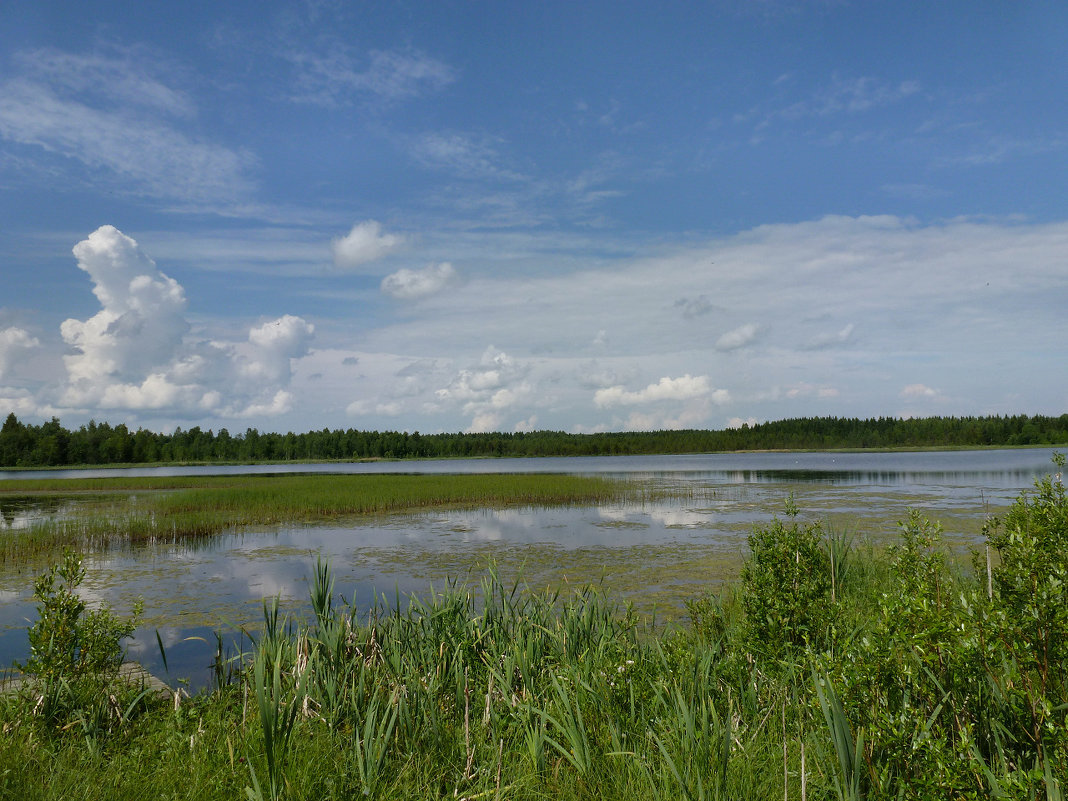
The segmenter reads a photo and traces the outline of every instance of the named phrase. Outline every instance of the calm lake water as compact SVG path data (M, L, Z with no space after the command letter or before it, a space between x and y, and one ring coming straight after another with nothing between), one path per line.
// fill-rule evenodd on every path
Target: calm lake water
M130 647L131 655L163 675L156 634L165 642L171 681L186 676L195 688L204 684L218 630L227 643L240 641L242 628L255 631L262 617L262 600L278 597L284 610L297 617L307 612L308 585L318 556L329 561L335 572L335 590L364 610L384 595L393 604L398 594L423 593L453 577L477 583L492 563L504 577L538 588L600 582L619 597L662 619L679 616L685 600L737 576L750 529L779 515L792 492L803 516L878 543L892 542L898 525L911 507L942 523L948 543L963 551L978 544L985 517L999 513L1036 480L1054 470L1051 448L977 451L868 453L772 453L190 467L0 472L0 481L18 478L297 472L452 473L546 472L620 475L669 485L683 491L680 498L655 503L616 506L459 511L355 519L343 525L273 528L220 535L204 543L114 549L88 557L84 596L125 611L143 597L146 620ZM27 655L26 627L35 617L31 583L48 564L45 557L38 563L0 566L0 667ZM29 498L0 499L0 536L41 514L69 514L71 499L59 499L46 508Z

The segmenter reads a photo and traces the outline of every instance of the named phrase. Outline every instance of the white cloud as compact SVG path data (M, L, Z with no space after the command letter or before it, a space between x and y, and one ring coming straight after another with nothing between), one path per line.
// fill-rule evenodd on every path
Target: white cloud
M488 400L491 394L509 382L520 378L526 371L507 354L490 345L483 353L478 366L461 370L455 376L447 387L437 390L436 394L440 399L455 400L467 402Z
M961 220L932 225L890 216L830 217L798 224L769 225L703 243L607 260L593 243L570 240L562 260L549 239L482 232L441 242L440 252L464 250L465 291L445 293L385 327L363 332L360 346L375 352L459 362L418 397L435 405L429 412L413 401L406 406L413 427L459 429L455 415L472 402L488 405L493 391L531 387L501 419L506 426L537 412L540 425L565 430L619 430L636 407L593 402L598 389L602 403L634 396L661 377L706 376L759 420L811 414L893 414L890 404L921 366L975 387L952 390L962 413L999 412L1005 391L979 363L981 353L1031 353L1035 342L1054 362L1063 346L1056 337L1036 337L1012 323L1023 313L1036 321L1031 330L1059 330L1059 314L1050 302L1063 288L1062 254L1068 243L1068 224L1027 225L1019 223ZM489 338L527 371L521 377L494 375L494 366L482 366L471 345ZM715 312L684 322L676 301L704 295L717 301ZM758 328L740 360L715 347L720 333L736 331L743 341L752 328ZM743 408L710 404L708 422L720 426ZM1057 389L1050 378L1042 411L1059 412ZM1022 361L1009 365L1021 379L1037 373ZM561 263L567 267L546 273L538 265ZM592 343L594 333L609 333L599 347ZM515 252L524 256L506 268ZM761 334L773 324L775 337Z
M234 200L251 188L245 173L255 160L247 153L197 139L183 132L178 123L193 113L192 103L181 93L139 70L129 59L98 56L77 56L50 50L22 53L22 74L0 84L0 137L72 159L109 177L121 191L158 197L205 201Z
M298 316L286 315L280 318L266 322L249 330L249 346L235 347L235 364L241 376L256 386L288 385L292 375L291 369L292 361L307 355L314 336L314 327ZM272 400L274 408L279 405Z
M135 53L104 55L99 53L85 54L66 53L53 47L19 52L14 59L26 75L75 93L90 93L124 105L135 105L156 110L177 117L195 116L195 106L186 94L162 83L144 70L144 53L134 58Z
M920 92L921 86L915 81L890 82L869 76L844 77L835 72L828 83L815 90L810 97L779 109L768 115L762 125L767 125L773 118L794 119L813 116L825 116L842 113L858 113L898 103Z
M819 334L811 338L807 344L808 348L813 350L832 347L849 341L855 328L854 324L851 323L836 332Z
M701 397L708 397L717 403L725 403L730 399L726 390L711 388L707 376L692 376L687 374L677 378L663 377L657 383L648 385L645 389L637 391L628 391L620 385L597 390L594 395L594 403L599 407L607 407L619 405L636 405L654 402L685 400Z
M32 393L25 389L0 386L0 416L6 417L7 414L12 413L19 417L34 416L46 417L54 413L41 407Z
M175 414L215 414L244 417L282 414L292 409L292 396L285 389L292 377L291 362L308 354L315 327L298 317L287 315L250 329L246 343L189 341L185 291L175 280L162 273L134 240L111 226L103 226L73 248L79 267L89 275L102 310L87 320L68 319L61 324L61 336L72 352L63 357L68 379L60 401L68 407L140 410L168 410Z
M710 409L708 399L701 402L688 404L681 410L675 413L648 411L635 411L630 413L623 426L626 430L639 431L664 430L677 430L703 427L708 424Z
M932 399L940 396L940 391L919 383L916 383L905 386L901 391L900 396L907 399L924 399L922 398Z
M5 329L0 329L0 378L2 378L10 365L15 362L16 357L20 352L39 347L40 343L38 339L30 335L28 331L21 328L12 326Z
M752 427L758 424L757 418L751 416L746 418L734 417L729 418L727 422L727 428L736 429L741 428L744 426Z
M838 397L840 393L838 389L834 387L817 385L807 382L801 382L788 388L785 392L785 398L792 399L816 397L822 399L830 399Z
M580 431L679 425L724 425L734 416L764 420L803 415L880 415L923 404L951 414L1008 413L1022 409L1015 395L1025 385L1028 413L1061 413L1064 383L1042 365L1062 363L1064 350L1061 325L1068 225L958 220L927 226L907 219L830 217L805 223L766 226L712 241L625 257L568 239L565 255L555 240L491 232L419 238L422 257L462 251L467 291L442 293L398 314L384 303L371 316L314 326L281 317L275 333L261 320L239 331L197 316L197 328L168 339L149 325L143 343L168 342L156 358L142 359L129 332L138 315L100 327L101 357L114 353L115 371L92 383L80 409L91 415L104 398L141 408L137 421L224 418L248 409L279 410L273 399L280 390L292 394L291 411L284 424L310 428L343 423L346 409L362 426L454 431L495 419L507 431L536 415L539 427ZM101 307L121 316L131 304L130 282L141 275L145 293L177 314L177 326L190 314L170 295L166 276L144 263L127 262L98 275ZM715 349L720 333L763 323L774 326L775 337L755 336L741 357ZM675 301L705 294L717 300L715 315L684 322ZM37 330L9 318L46 344L17 363L21 388L29 387L26 365L46 362L50 346ZM914 388L902 401L902 389L935 374L937 397ZM56 403L56 398L36 388L22 408ZM172 399L173 405L148 415L149 406ZM14 386L0 395L25 398ZM555 265L552 274L537 269L543 262ZM610 333L595 347L594 333Z
M368 220L354 225L348 235L333 240L332 249L334 265L342 269L351 269L363 264L381 259L404 244L404 238L398 235L383 233L381 224L373 220Z
M278 390L269 401L251 403L243 409L234 413L233 416L240 417L274 417L289 412L292 408L293 396L285 390Z
M359 65L360 59L342 47L336 46L326 53L304 52L289 53L286 57L297 68L296 91L292 97L294 101L330 107L347 105L360 96L371 96L385 100L394 101L441 89L456 80L456 71L446 64L416 51L405 52L374 50L369 53L363 68Z
M171 278L161 273L135 242L112 226L103 226L73 248L79 268L88 273L94 284L93 292L101 303L102 310L86 321L68 319L61 324L62 339L75 351L64 357L69 379L63 402L75 406L91 405L101 401L108 386L145 378L163 367L173 359L189 326L184 317L186 301L182 288Z
M155 373L147 377L140 385L128 384L113 384L105 386L97 403L103 408L144 409L159 409L179 405L183 392L183 388L170 382L164 374Z
M811 107L813 113L824 115L842 111L853 112L865 111L871 108L893 104L918 93L921 87L918 82L909 80L893 83L868 76L844 78L836 74L832 76L831 84L817 93Z
M715 344L716 349L722 351L727 351L736 349L752 343L759 332L759 327L755 324L749 323L738 327L727 332L718 338Z
M438 402L449 406L458 405L464 414L472 416L471 431L482 431L501 424L503 411L514 409L528 400L531 393L531 385L525 380L530 372L529 366L519 362L493 346L489 346L483 353L477 366L463 369L457 372L446 387L438 389L435 393Z
M522 176L500 165L501 158L497 150L500 140L486 136L452 131L425 134L413 140L410 153L418 161L429 167L448 170L466 178L501 179L512 181L523 180Z
M516 433L525 432L529 432L537 430L538 421L538 417L536 414L532 414L529 418L520 421L516 423L513 429Z
M265 323L249 330L249 341L265 352L276 354L285 358L298 358L306 353L310 342L314 334L314 326L305 322L302 318L287 314L280 318Z
M467 433L486 433L500 430L502 419L501 415L495 412L489 411L476 413L470 425L466 430Z
M421 270L402 269L384 278L381 283L381 292L401 300L412 300L430 296L456 284L459 280L459 275L453 266L447 262L427 266Z

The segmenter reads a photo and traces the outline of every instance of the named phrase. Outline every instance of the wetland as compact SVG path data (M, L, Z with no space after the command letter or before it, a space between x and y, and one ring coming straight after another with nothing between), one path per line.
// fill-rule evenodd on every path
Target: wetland
M0 664L25 657L27 628L34 620L33 580L69 546L84 550L87 574L81 590L85 598L126 612L143 599L144 615L129 648L131 655L168 679L204 686L218 631L235 647L261 622L263 599L279 598L283 610L297 617L308 614L308 585L319 557L331 563L339 592L364 611L381 600L442 587L450 579L477 581L491 565L506 579L536 590L598 584L663 624L685 617L685 602L738 577L750 532L781 514L791 495L803 519L817 520L874 548L890 542L911 508L941 522L947 544L963 557L979 543L984 520L1000 513L1050 467L1050 448L982 451L855 453L763 453L320 464L134 468L3 473L0 489ZM166 670L158 642L167 649Z

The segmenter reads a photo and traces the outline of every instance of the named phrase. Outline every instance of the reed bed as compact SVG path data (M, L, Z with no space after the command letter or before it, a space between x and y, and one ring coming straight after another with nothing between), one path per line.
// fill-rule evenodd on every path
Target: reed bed
M304 475L173 478L57 479L4 482L0 487L0 496L74 497L75 511L67 516L43 520L27 528L9 531L0 538L0 561L58 548L95 549L114 544L202 537L225 531L256 526L321 523L348 517L445 507L492 507L591 504L652 500L668 491L645 484L599 477L542 474L422 475Z

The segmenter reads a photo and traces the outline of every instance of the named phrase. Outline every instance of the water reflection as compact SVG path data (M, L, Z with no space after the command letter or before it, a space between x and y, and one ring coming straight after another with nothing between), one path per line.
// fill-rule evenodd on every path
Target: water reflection
M69 515L74 505L74 498L51 496L46 497L34 496L0 496L0 531L29 528L35 523L59 516Z
M668 455L425 460L394 462L291 463L248 465L204 465L126 468L96 468L65 470L0 470L0 479L138 476L177 476L296 473L464 473L468 474L534 472L585 474L625 474L634 477L754 481L813 481L836 475L841 483L871 483L874 479L908 484L936 482L960 474L966 482L981 474L985 481L1000 486L1026 486L1036 476L1049 471L1054 448L1023 448L955 451L836 452L789 453L785 452L727 453Z

